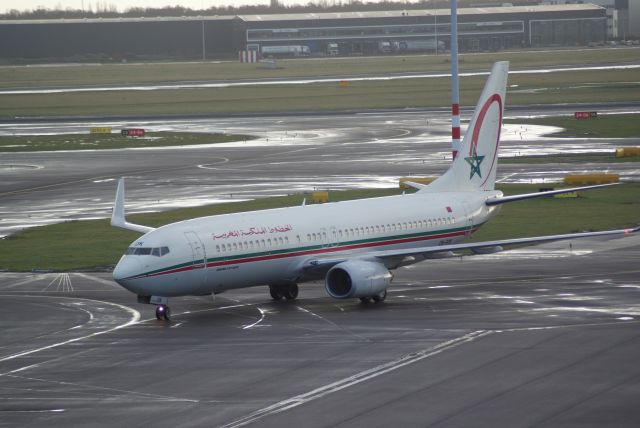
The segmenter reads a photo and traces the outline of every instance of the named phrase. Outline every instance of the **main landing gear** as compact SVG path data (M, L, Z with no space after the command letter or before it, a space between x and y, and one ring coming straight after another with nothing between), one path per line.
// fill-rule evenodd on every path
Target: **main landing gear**
M370 303L373 299L373 302L378 303L382 302L386 299L387 295L387 290L385 290L381 293L370 297L360 297L360 299L361 303L366 304Z
M273 300L281 300L284 298L288 300L293 300L298 297L299 289L297 283L291 283L287 284L270 285L269 288L270 294Z
M157 306L156 311L156 317L159 321L160 320L170 321L171 313L170 307L166 305L162 304L161 304Z

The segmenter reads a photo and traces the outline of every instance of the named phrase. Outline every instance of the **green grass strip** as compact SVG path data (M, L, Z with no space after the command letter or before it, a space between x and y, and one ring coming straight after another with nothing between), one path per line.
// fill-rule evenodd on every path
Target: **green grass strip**
M613 115L600 115L596 118L590 119L579 120L572 117L549 117L529 119L518 119L506 120L507 123L528 124L550 126L562 128L564 130L548 135L554 137L593 138L635 138L640 137L640 114L615 114ZM640 96L640 91L635 93Z

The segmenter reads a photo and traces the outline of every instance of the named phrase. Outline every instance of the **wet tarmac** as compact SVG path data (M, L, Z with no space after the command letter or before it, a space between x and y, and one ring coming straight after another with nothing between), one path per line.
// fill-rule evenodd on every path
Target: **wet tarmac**
M640 411L636 403L640 392L640 272L637 261L640 256L640 236L611 239L594 239L548 244L492 255L429 261L398 270L386 303L368 305L328 298L321 283L304 284L296 302L271 302L264 286L208 297L172 298L173 322L156 321L151 306L135 304L135 297L102 273L34 274L0 273L0 346L0 424L25 427L111 426L322 427L406 427L527 426L639 427Z
M105 218L109 216L118 177L127 177L127 210L132 213L247 199L325 189L397 187L399 177L413 175L440 175L450 163L450 116L446 109L428 111L398 110L361 113L168 119L16 121L0 123L0 135L84 133L92 126L141 127L151 131L176 131L246 133L260 136L255 141L173 148L54 152L3 153L0 164L0 237L29 227L75 219ZM506 125L502 135L501 156L608 151L627 145L640 146L640 138L620 139L562 139L541 137L544 127L514 125ZM625 180L639 178L640 170L636 163L558 164L502 164L497 169L500 182L558 182L569 172L616 171ZM549 107L515 107L510 115L516 117L572 113L577 106L553 106ZM587 106L602 113L637 111L640 105L627 104L618 106Z

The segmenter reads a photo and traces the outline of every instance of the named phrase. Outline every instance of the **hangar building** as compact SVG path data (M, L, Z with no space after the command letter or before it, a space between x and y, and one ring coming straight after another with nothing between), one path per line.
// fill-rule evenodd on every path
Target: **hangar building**
M305 46L305 52L314 55L356 55L411 51L431 51L448 48L450 38L449 9L392 11L189 17L37 20L0 20L0 60L7 62L68 61L115 61L126 60L236 58L239 50L289 46ZM468 8L459 9L458 23L461 51L483 51L527 47L568 46L604 42L606 38L606 9L592 4L552 5Z
M390 42L431 41L433 49L441 42L448 48L450 41L450 9L426 10L301 14L241 16L238 25L246 34L246 41L249 47L269 45L308 45L312 53L322 53L328 43L338 43L341 54L372 54L380 52L380 43ZM604 42L606 37L606 9L590 4L494 7L458 9L458 25L460 51L486 51L526 47L586 45L590 43Z

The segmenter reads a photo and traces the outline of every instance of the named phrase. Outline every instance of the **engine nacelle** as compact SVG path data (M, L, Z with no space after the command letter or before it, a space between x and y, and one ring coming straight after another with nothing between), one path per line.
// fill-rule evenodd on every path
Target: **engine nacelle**
M325 280L325 287L327 292L331 297L339 299L370 297L376 296L384 292L390 284L392 276L388 269L383 265L379 263L368 261L352 260L337 264L328 271Z

